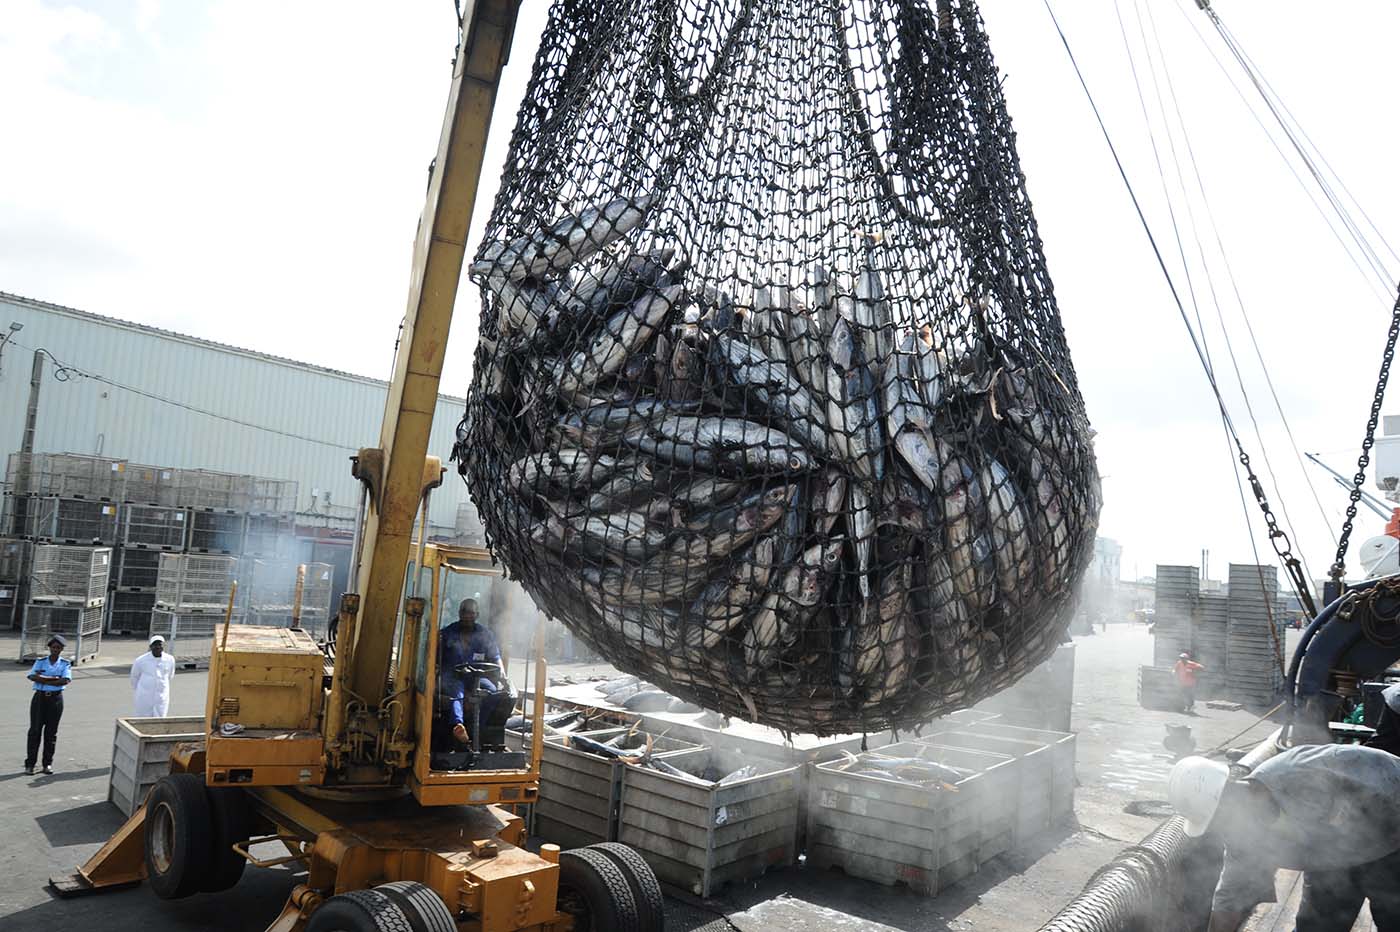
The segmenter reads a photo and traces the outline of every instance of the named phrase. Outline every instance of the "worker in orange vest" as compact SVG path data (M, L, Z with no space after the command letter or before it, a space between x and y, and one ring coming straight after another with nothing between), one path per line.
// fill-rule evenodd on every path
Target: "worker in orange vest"
M1194 714L1195 691L1197 684L1197 674L1206 668L1193 660L1189 652L1182 652L1173 669L1181 697L1182 711L1187 714Z

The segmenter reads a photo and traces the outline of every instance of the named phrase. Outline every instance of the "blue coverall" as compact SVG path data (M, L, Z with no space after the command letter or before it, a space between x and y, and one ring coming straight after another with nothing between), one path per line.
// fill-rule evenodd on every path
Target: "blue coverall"
M463 664L487 662L501 665L502 659L496 639L489 629L478 623L470 634L465 649L462 640L463 625L459 620L441 630L439 643L441 694L451 700L448 712L449 726L464 724L464 705L466 697L466 685L471 676L457 673L453 668ZM491 695L481 700L480 721L487 722L501 696ZM494 694L499 690L493 680L483 676L478 680L481 688Z

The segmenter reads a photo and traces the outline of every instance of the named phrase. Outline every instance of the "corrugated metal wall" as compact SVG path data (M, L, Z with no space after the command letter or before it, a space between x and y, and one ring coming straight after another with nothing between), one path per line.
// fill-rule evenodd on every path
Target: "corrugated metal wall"
M348 459L358 448L377 443L386 392L385 383L131 324L0 292L0 336L12 321L24 325L0 354L0 458L20 448L34 348L48 349L61 363L108 378L126 389L80 377L66 378L46 359L34 452L73 452L104 455L149 465L212 469L299 481L298 511L312 511L312 489L329 492L332 514L355 507L359 493ZM429 452L447 460L463 405L462 400L440 395ZM468 499L465 486L450 467L441 489L433 494L432 524L452 528L459 503Z

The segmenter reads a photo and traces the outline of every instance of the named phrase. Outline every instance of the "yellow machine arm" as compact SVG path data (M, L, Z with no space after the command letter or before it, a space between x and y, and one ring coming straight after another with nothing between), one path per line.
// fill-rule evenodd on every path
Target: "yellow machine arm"
M342 654L350 665L330 699L334 717L349 699L340 685L343 681L363 706L373 711L385 700L396 622L404 598L405 568L411 560L413 526L426 490L441 482L441 465L425 462L447 340L501 72L508 54L520 0L467 0L463 9L463 46L459 49L444 122L414 249L413 274L402 336L389 389L378 450L363 450L356 461L356 474L366 486L369 506L359 549L363 553L354 587L361 596L353 643Z

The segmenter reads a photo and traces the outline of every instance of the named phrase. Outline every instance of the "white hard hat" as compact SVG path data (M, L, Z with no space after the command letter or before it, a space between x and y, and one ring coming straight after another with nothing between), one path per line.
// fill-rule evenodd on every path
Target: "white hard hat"
M1189 653L1184 652L1179 655L1179 659L1190 659Z
M1382 692L1382 696L1385 703L1393 712L1400 713L1400 683L1387 686Z
M1205 832L1215 813L1229 779L1229 768L1226 764L1198 756L1182 758L1173 768L1168 779L1168 797L1171 804L1186 820L1185 832L1188 836L1199 837Z
M157 643L161 643L163 645L165 641L164 637L158 634L151 636L149 641L149 645L153 645Z

